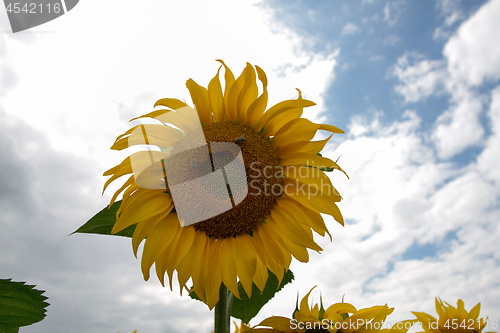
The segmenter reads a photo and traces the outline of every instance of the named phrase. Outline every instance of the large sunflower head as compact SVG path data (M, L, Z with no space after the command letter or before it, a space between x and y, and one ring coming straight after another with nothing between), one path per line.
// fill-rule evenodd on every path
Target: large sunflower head
M241 75L236 79L230 69L220 60L221 67L205 89L191 79L186 82L195 109L180 100L168 98L161 99L154 105L163 107L137 118L150 118L159 123L137 125L118 137L111 148L119 150L138 145L147 145L147 150L133 153L120 164L103 173L110 177L103 189L120 176L129 175L123 186L114 193L111 203L123 192L123 198L112 233L136 224L132 240L133 250L136 256L139 245L146 238L141 263L144 278L148 279L151 266L155 263L157 276L163 285L166 272L171 286L174 270L182 290L190 278L197 296L212 308L218 301L221 283L239 298L237 282L241 282L246 293L251 296L253 282L262 291L266 282L269 270L281 280L293 257L302 262L309 261L308 248L317 251L323 250L314 242L312 231L324 236L328 231L320 213L328 214L343 225L342 216L336 204L342 199L323 170L342 170L334 161L319 154L332 135L321 141L311 141L319 130L334 133L344 133L335 126L314 123L302 117L303 109L316 104L301 97L300 91L297 99L283 101L267 109L267 77L261 68L247 64ZM218 74L224 68L225 87L221 86Z
M436 297L435 300L436 311L440 317L438 319L424 312L412 312L417 318L424 330L422 333L445 333L449 332L472 333L481 333L487 324L488 319L479 318L480 310L480 302L468 312L465 310L464 303L461 299L458 300L456 308Z
M259 324L252 328L251 332L303 333L373 333L382 331L386 331L403 333L407 331L409 327L404 330L383 329L387 316L393 312L394 308L390 308L386 305L382 306L375 306L358 310L352 305L348 303L337 303L330 306L325 310L321 302L310 307L308 304L308 298L313 289L300 301L300 307L295 310L292 318L274 316L266 319ZM401 327L405 326L403 322Z

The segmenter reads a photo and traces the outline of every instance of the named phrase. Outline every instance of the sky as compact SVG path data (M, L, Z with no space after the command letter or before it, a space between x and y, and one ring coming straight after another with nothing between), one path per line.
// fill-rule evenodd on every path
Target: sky
M332 238L315 238L324 251L310 254L309 264L291 263L296 279L264 307L252 324L272 315L291 316L298 293L302 297L317 284L311 298L317 302L321 291L325 305L345 300L360 308L383 304L396 308L388 322L414 318L410 311L423 311L435 315L434 296L455 305L462 298L468 310L481 301L481 316L500 320L500 227L500 45L495 42L500 26L500 0L452 0L420 1L391 0L325 1L143 1L83 1L60 18L23 32L12 34L4 7L0 7L0 255L0 277L36 284L50 298L46 319L19 332L211 332L214 316L204 304L179 295L179 289L164 289L155 278L143 281L139 260L133 256L130 239L82 234L67 236L107 204L118 184L101 194L105 179L101 173L125 159L128 153L109 150L116 137L131 127L129 119L152 111L155 101L167 97L191 100L184 84L189 77L205 87L219 68L215 59L222 59L239 75L247 62L260 66L268 75L270 104L297 97L296 87L318 106L304 110L304 117L338 126L347 133L333 137L323 155L338 160L351 179L335 172L329 175L344 199L338 204L347 223L344 228L325 215Z

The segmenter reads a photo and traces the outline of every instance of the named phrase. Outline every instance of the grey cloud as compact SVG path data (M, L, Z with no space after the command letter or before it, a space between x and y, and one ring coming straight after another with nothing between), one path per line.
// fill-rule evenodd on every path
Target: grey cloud
M0 97L4 96L8 91L15 87L18 82L19 78L15 72L10 65L7 56L7 51L5 45L6 37L0 35Z
M101 171L88 160L69 153L55 151L43 133L39 132L22 121L0 110L0 254L0 277L36 284L39 289L46 290L49 304L47 318L41 322L22 329L23 332L123 332L185 332L211 331L211 313L204 304L191 300L185 295L181 299L176 290L166 292L155 278L144 283L140 269L140 260L134 259L129 239L94 235L68 235L106 205L108 199L100 197L102 182Z

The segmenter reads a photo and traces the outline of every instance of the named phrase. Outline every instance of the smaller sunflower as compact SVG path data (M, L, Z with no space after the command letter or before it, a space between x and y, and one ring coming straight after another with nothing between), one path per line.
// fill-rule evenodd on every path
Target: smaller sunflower
M325 310L321 300L320 305L316 304L312 307L309 307L308 300L310 294L314 288L312 288L306 296L301 300L299 309L296 309L293 315L293 319L277 316L269 317L254 327L249 332L314 333L378 333L382 330L386 317L393 312L394 308L390 308L386 305L380 306L375 306L358 310L352 305L348 303L337 303L330 306ZM399 333L404 331L397 330Z
M251 328L243 323L243 322L240 323L240 327L237 326L236 322L233 322L235 326L235 333L240 333L247 332L251 331Z
M242 333L251 331L251 328L243 323L242 321L240 324L240 328L233 320L233 322L235 326L235 332L233 333ZM211 332L214 333L214 331Z
M412 312L425 330L417 333L441 333L452 332L475 333L481 333L487 324L488 319L479 318L480 308L480 302L468 312L465 310L464 303L461 299L458 300L456 308L436 297L435 301L436 311L440 317L438 319L426 313L420 312Z

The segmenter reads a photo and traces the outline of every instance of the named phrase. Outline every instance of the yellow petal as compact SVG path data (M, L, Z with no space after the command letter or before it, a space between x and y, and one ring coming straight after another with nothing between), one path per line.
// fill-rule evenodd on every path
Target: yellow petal
M286 262L285 261L284 256L280 247L276 242L276 240L271 237L266 230L266 226L263 225L254 230L253 235L257 242L259 242L271 256L273 258L282 265Z
M174 238L179 228L180 228L178 218L176 212L168 215L165 219L159 222L148 235L144 248L142 256L141 267L145 280L149 280L149 270L155 260L166 248Z
M341 213L334 201L337 197L329 195L324 195L315 188L307 185L298 183L294 180L286 177L284 186L286 195L310 209L333 216L336 221L343 225L344 223Z
M309 314L310 310L308 304L308 299L310 294L316 287L315 285L303 298L300 303L300 312L304 314Z
M351 316L350 319L355 322L359 322L361 319L365 323L370 322L372 326L371 327L365 326L358 330L357 332L361 333L365 333L375 331L377 327L383 327L383 323L389 314L395 309L391 308L388 308L386 304L385 306L376 306L371 308L359 310L359 311Z
M324 195L330 196L335 202L339 202L342 198L339 193L336 189L332 184L330 179L323 171L316 168L306 167L303 166L299 167L288 167L283 169L283 173L288 177L303 184L310 185L315 187Z
M229 91L232 85L234 84L235 80L233 73L231 71L222 60L219 59L215 60L219 62L224 66L225 70L225 78L224 76L225 82L225 86L224 95L225 103L227 106L227 99L229 95Z
M169 248L173 249L168 253L164 268L162 267L164 272L166 268L169 279L170 289L172 290L173 271L177 268L188 252L192 245L195 237L195 232L194 227L190 226L180 228L181 232L179 236L174 240Z
M307 232L298 222L296 222L294 218L278 206L275 206L271 211L271 215L274 220L279 227L281 231L283 236L298 246L307 247L319 252L323 249L314 242L311 231Z
M169 124L173 125L181 130L185 133L191 132L192 128L197 128L200 124L199 119L193 109L187 106L176 112L167 112L157 116L155 119L165 124ZM192 113L188 113L185 111L193 111ZM165 127L170 127L169 125ZM175 128L174 130L178 132Z
M171 260L176 246L178 241L182 234L183 228L178 228L171 242L160 255L158 255L155 261L155 268L157 276L159 280L163 287L165 287L164 279L165 273L167 269L168 264ZM169 280L170 289L172 290L172 279L171 274L168 274Z
M301 152L305 153L316 154L320 152L324 147L331 137L332 135L326 139L318 141L313 141L305 140L295 141L284 146L277 147L277 151L280 156L282 156L293 153Z
M139 188L124 200L122 202L117 212L117 221L121 218L125 218L124 213L130 212L140 207L141 203L147 201L151 198L157 196L170 196L171 200L171 195L165 193L161 190L150 190ZM126 192L123 196L125 197Z
M184 286L190 277L195 274L195 271L199 268L199 264L202 258L202 255L205 248L208 238L204 232L200 231L195 232L195 237L192 245L185 257L179 264L177 268L179 285ZM182 287L181 292L182 294Z
M309 141L313 138L320 126L304 118L300 118L291 121L281 127L271 141L271 145L275 147L279 147L287 145L293 142L302 140Z
M222 242L219 254L219 258L221 274L222 280L224 284L236 297L240 298L237 282L237 272L236 261L239 258L235 258L234 252L236 251L236 246L235 241L233 237L228 237L220 242Z
M174 206L172 202L163 213L149 219L138 224L135 229L133 234L132 241L133 253L137 259L137 254L138 248L140 244L154 227L155 227L158 222L162 220L170 213Z
M290 328L292 320L288 318L284 317L277 316L273 316L264 320L259 324L256 326L264 326L271 327L277 330L281 331L285 333L295 333L295 329L294 331L291 327Z
M267 79L266 75L263 70L259 67L255 65L259 79L262 83L263 87L263 93L248 107L247 114L247 124L252 127L259 119L263 114L267 106L268 99L267 84Z
M168 98L164 98L157 101L154 106L155 107L159 105L165 106L170 108L174 110L188 106L187 105L187 104L177 99Z
M328 230L320 214L316 211L310 209L295 201L287 196L283 196L277 200L278 206L283 207L284 210L289 211L292 215L297 217L297 220L306 225L314 229L314 231L323 237ZM330 237L331 240L331 234Z
M118 139L111 148L113 150L122 150L135 145L143 145L147 144L150 145L163 146L168 147L183 138L179 131L164 125L148 124L146 125L139 125L133 128L135 130L129 136Z
M193 80L189 79L186 84L187 87L190 92L191 97L198 113L200 120L203 124L207 124L212 123L212 116L210 111L210 107L208 93L207 89L199 85Z
M171 110L166 109L162 109L160 110L156 110L148 113L144 115L138 117L132 118L129 122L139 119L144 118L157 118L155 117L165 114L163 113L171 112Z
M237 103L237 107L236 111L237 119L244 123L247 119L247 111L250 105L257 99L258 93L258 88L256 82L256 75L253 67L249 63L248 62L244 71L244 85L239 94Z
M128 178L128 179L122 186L122 187L117 190L114 194L108 206L108 209L116 200L116 199L121 192L128 187L133 185L134 184L135 184L134 180L134 176L133 175ZM103 190L103 194L106 188L106 184Z
M197 266L193 270L192 276L193 288L198 297L204 302L206 303L206 295L205 291L206 287L207 274L210 255L210 250L214 242L213 238L209 238L207 237L204 250L201 253L201 257ZM218 269L212 267L210 269Z
M441 301L436 296L435 301L435 303L436 311L439 317L445 317L444 307Z
M213 242L210 248L210 252L208 258L208 265L209 269L207 272L206 284L205 293L208 306L210 310L216 305L219 300L219 291L221 287L222 281L220 271L219 256L220 250L220 246L221 242L217 240Z
M320 127L321 130L329 131L330 132L340 134L345 133L344 131L332 125L325 124L321 124Z
M264 290L268 277L268 271L266 266L258 257L257 259L256 272L254 278L254 282L257 287L261 292Z
M328 158L312 154L299 152L297 153L293 153L282 157L280 164L283 166L309 166L319 168L331 168L339 170L345 173L340 167L339 165Z
M259 120L254 127L255 131L259 131L270 121L275 117L289 110L296 108L301 108L316 105L314 102L308 100L300 99L295 100L289 100L283 101L275 105L265 112Z
M236 121L238 117L238 99L243 88L245 84L245 72L248 68L245 68L242 73L234 82L231 86L227 95L226 102L226 112L227 120Z
M412 310L412 313L416 316L418 320L421 324L424 331L428 333L432 333L434 332L429 326L431 323L436 322L437 322L436 318L435 318L432 316L422 312L413 312Z
M252 291L253 278L255 274L257 262L256 254L256 250L253 244L251 236L247 235L238 235L236 239L237 248L237 252L239 260L237 260L237 270L240 281L245 291L250 298Z
M325 318L332 319L329 317L333 314L336 314L353 313L357 312L356 308L352 305L348 303L335 303L327 308L324 313L323 318Z
M267 227L269 228L268 232L270 236L271 236L276 240L278 244L285 249L291 254L298 260L302 262L309 262L309 255L306 248L298 246L292 242L287 239L286 237L282 237L282 228L279 227L271 216L267 216Z
M112 230L112 234L120 231L131 225L143 220L145 220L162 213L169 207L172 201L170 196L160 192L146 201L141 203L138 207L129 213L120 215Z
M265 125L264 136L274 136L279 129L287 123L293 120L300 118L303 112L303 108L293 108L274 117ZM302 100L301 90L297 89L299 93L298 100Z
M225 111L225 105L221 85L219 79L220 66L216 75L210 82L208 86L208 90L210 107L211 111L218 122L224 121Z
M471 319L475 321L478 319L480 312L481 303L479 303L471 309L467 317L467 321L471 320Z
M300 118L303 112L303 108L294 108L283 113L273 118L265 127L264 132L264 136L274 136L279 129L285 124L292 120Z

